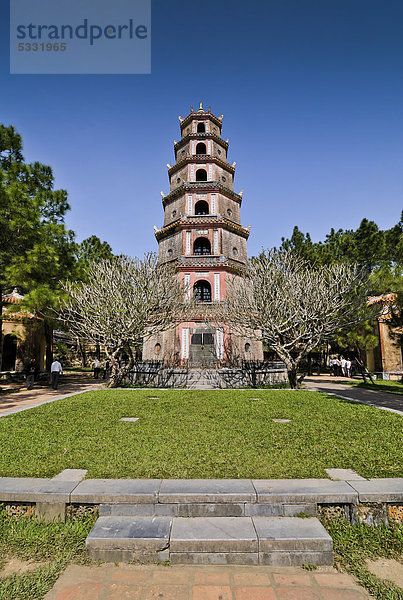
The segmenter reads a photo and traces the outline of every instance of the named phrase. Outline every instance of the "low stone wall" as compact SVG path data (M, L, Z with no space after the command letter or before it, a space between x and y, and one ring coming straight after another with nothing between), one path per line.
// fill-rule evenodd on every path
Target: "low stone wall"
M261 363L257 366L246 365L241 368L194 369L180 368L164 368L161 364L144 362L136 365L126 380L128 384L139 386L148 386L162 388L196 388L200 383L202 387L217 389L228 388L237 388L260 387L282 385L288 381L285 365L279 362L273 362Z
M282 385L288 381L285 365L279 367L276 362L276 366L253 370L245 369L235 369L225 368L217 370L217 375L220 385L217 387L224 388L235 388L256 387L256 388L268 386Z
M132 385L141 386L149 386L159 388L178 388L187 386L188 374L188 370L184 369L153 368L152 366L144 365L145 366L139 365L131 372L126 382Z
M100 515L125 516L133 515L198 517L205 516L314 516L318 514L330 518L345 518L353 522L362 522L373 525L391 522L403 522L403 478L344 481L334 481L326 479L274 480L226 479L222 480L128 479L88 479L81 481L62 478L60 474L53 479L37 478L0 478L0 504L4 505L7 515L11 517L36 515L46 520L63 519L67 515L91 511L95 514L98 506Z

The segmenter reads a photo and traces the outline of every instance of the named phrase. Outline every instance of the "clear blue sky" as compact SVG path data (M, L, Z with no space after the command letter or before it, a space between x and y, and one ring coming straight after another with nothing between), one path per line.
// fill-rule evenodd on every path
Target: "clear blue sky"
M168 191L166 162L173 164L173 139L180 139L178 115L184 116L201 100L218 115L224 114L223 137L230 139L229 161L237 161L235 190L244 189L242 219L245 226L252 225L248 254L256 253L261 248L279 244L282 235L290 236L294 224L311 233L314 240L322 239L331 227L356 228L363 216L374 220L384 229L398 222L402 205L402 168L403 2L385 0L203 0L152 0L152 75L78 75L9 75L8 1L0 0L0 122L14 125L23 136L26 158L52 165L58 186L67 189L72 209L66 221L80 240L94 233L111 244L115 252L137 255L156 247L152 225L161 226L163 217L160 190Z

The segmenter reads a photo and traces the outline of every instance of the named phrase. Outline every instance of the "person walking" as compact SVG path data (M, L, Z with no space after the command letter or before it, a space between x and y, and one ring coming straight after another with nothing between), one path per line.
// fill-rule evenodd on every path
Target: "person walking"
M341 358L341 375L345 377L347 376L347 370L346 368L347 362L343 355Z
M109 379L110 363L111 362L107 359L105 362L103 374L103 379Z
M97 379L99 378L99 374L101 366L101 364L98 358L95 358L94 363L93 361L94 378Z
M26 369L26 379L27 389L31 391L34 385L35 377L38 371L36 361L33 357L30 362Z
M53 390L57 390L58 388L59 379L59 375L63 373L62 366L58 359L58 357L55 357L54 360L51 365L51 370L52 386Z

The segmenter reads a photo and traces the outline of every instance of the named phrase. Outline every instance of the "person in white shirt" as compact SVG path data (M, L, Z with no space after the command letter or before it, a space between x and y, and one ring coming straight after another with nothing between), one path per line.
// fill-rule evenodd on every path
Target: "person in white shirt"
M345 358L343 356L341 359L341 368L342 374L345 378L347 376L347 372L346 367L347 362Z
M97 379L99 378L99 374L101 366L101 364L98 358L95 358L94 363L93 361L94 378Z
M352 364L350 359L347 359L346 362L346 367L347 377L351 377L351 368Z
M58 389L59 375L63 373L62 366L58 359L58 357L55 357L53 362L51 365L52 389L56 390Z

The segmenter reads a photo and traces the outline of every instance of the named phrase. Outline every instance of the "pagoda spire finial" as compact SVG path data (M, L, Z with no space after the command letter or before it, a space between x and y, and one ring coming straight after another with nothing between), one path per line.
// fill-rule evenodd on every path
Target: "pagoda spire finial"
M204 112L202 104L202 101L200 101L200 104L198 112Z

